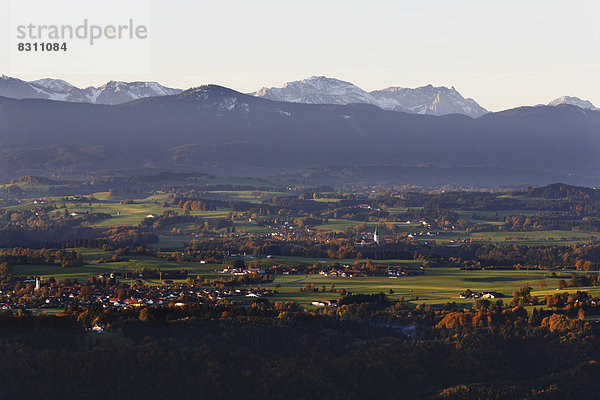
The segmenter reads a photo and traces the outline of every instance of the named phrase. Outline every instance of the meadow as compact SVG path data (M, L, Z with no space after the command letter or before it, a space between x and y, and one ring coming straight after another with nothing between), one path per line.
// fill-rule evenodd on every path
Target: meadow
M443 304L447 302L468 305L472 303L473 299L462 299L458 296L467 289L476 292L498 292L504 295L503 302L510 301L513 291L524 286L529 286L533 288L532 295L539 296L555 293L560 279L566 279L570 278L570 272L566 272L562 275L558 272L557 277L551 278L547 271L503 270L497 271L487 270L466 272L457 268L428 268L424 276L400 277L396 278L380 277L335 277L318 275L302 276L277 276L275 283L280 285L274 288L279 292L275 298L282 301L292 300L308 306L313 301L319 301L336 299L340 296L336 293L322 292L322 287L330 290L332 283L336 289L344 289L353 293L376 293L383 292L393 299L401 297L416 304L424 303L438 305ZM300 288L312 282L320 292L301 292ZM585 290L595 295L600 295L600 287L569 289L570 290ZM542 281L546 284L547 288L542 288Z

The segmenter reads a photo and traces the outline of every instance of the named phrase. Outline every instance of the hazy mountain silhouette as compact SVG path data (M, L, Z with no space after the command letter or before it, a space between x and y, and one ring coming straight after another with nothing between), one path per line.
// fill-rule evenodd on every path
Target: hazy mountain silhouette
M185 91L178 95L146 98L115 106L72 103L33 99L19 100L0 98L0 176L9 177L26 174L65 176L88 176L107 173L165 170L194 170L223 174L250 175L270 175L318 166L361 165L415 166L425 164L443 167L479 167L540 171L549 176L563 177L572 174L592 178L600 176L600 112L567 105L552 107L526 107L490 114L474 119L461 115L431 116L388 111L366 104L336 105L318 105L278 102L247 95L219 86L209 85Z

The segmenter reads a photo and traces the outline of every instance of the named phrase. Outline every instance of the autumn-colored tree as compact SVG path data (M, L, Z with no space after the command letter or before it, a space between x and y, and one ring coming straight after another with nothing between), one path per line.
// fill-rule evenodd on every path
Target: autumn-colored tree
M4 281L10 280L12 277L12 267L8 262L4 262L0 264L0 279Z
M569 329L570 325L570 320L566 315L554 313L548 317L545 317L542 321L541 326L547 328L551 331L565 331Z

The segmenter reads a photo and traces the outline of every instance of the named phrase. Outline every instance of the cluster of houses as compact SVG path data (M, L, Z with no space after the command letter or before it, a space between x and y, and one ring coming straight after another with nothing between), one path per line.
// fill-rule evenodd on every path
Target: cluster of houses
M291 265L278 265L267 268L267 272L271 274L292 275L302 275L317 274L325 276L338 277L351 277L379 276L386 275L390 277L398 277L423 275L425 271L423 267L405 266L390 266L382 269L376 270L361 268L345 264L334 264L330 265L322 264L311 265L313 266Z
M363 277L368 275L363 272L363 271L352 269L340 270L333 268L329 270L323 270L319 271L320 276L321 275L328 276L351 277Z
M462 299L493 299L506 297L501 293L492 291L482 292L473 292L468 289L464 292L458 296Z
M401 266L392 266L387 268L387 273L390 278L393 278L409 276L415 276L424 275L425 270L423 267Z
M275 230L270 235L273 239L286 240L301 239L309 237L314 233L314 228L307 227L301 226L295 226L288 221L286 221L278 225L270 224L265 225L265 227Z
M426 236L435 236L439 235L439 232L431 232L427 231L429 232L415 232L408 235L409 238L412 238Z
M328 307L326 306L333 307L337 307L338 303L337 304L337 300L326 300L322 301L314 301L311 303L313 306L320 307Z
M185 279L188 277L188 273L186 269L176 270L167 270L163 271L155 269L141 269L143 270L125 271L116 271L109 273L103 273L98 276L99 280L103 278L108 279L115 279L136 280L137 283L143 283L141 279L167 279L162 282L165 283L172 283L172 279Z
M238 297L248 297L257 298L273 295L274 291L269 289L247 288L215 288L184 284L177 284L157 286L134 285L125 290L105 286L58 285L40 284L39 280L36 280L35 287L26 293L22 293L13 285L3 285L0 289L0 309L39 308L64 308L74 306L83 306L100 305L105 308L122 308L169 305L180 306L199 303L214 302L224 299ZM82 293L84 289L86 293Z
M244 268L225 268L219 273L225 274L229 274L238 276L243 275L261 274L261 275L266 273L264 269L254 268L242 269Z

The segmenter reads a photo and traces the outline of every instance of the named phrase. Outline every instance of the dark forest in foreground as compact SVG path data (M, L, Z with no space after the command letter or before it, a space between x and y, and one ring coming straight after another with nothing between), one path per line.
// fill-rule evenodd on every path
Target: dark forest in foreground
M510 307L481 300L470 310L455 309L450 303L443 311L424 306L409 309L403 301L388 302L384 296L355 296L334 311L306 312L293 303L271 303L257 300L248 307L204 306L135 309L131 310L72 309L59 316L31 316L26 313L1 313L0 347L2 398L34 398L52 393L52 398L76 396L80 398L193 398L354 399L377 398L420 399L570 399L593 398L600 388L596 377L600 372L599 323L579 320L578 316L595 308L583 293L570 295L566 305L553 311L536 310L530 315L520 306ZM120 333L102 335L83 332L93 321L107 323Z

